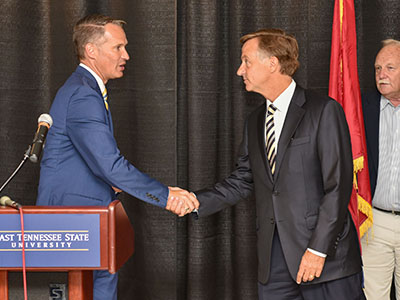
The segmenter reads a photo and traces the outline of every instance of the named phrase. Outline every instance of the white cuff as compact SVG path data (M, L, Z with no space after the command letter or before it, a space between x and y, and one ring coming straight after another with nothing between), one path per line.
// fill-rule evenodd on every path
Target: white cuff
M307 248L307 250L314 254L324 258L326 258L327 254L322 253L317 251L310 248Z

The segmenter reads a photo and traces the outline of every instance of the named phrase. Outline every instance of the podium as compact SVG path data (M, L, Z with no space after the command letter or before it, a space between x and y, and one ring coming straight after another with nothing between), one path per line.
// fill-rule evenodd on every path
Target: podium
M70 300L88 300L93 298L93 270L107 270L111 273L115 273L127 260L134 253L134 232L130 222L120 201L115 199L108 207L100 206L23 206L25 239L22 241L19 212L12 208L0 208L0 258L0 299L8 299L8 271L22 271L22 243L25 245L26 271L49 272L68 272L68 291Z

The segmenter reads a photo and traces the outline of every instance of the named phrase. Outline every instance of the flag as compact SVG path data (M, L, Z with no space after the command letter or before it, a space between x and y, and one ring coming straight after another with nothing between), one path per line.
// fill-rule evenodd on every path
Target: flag
M354 169L353 189L349 205L349 209L358 232L360 239L372 224L373 219L372 216L371 197L365 134L357 66L357 48L354 0L335 0L332 31L331 54L330 68L329 91L329 96L339 102L343 107L349 127L351 139Z

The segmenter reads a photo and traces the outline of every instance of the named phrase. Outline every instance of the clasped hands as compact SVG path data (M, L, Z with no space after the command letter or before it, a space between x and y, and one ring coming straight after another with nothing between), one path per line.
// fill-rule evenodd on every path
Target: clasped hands
M181 217L191 212L195 209L199 209L199 202L194 194L182 189L178 187L168 187L169 189L168 201L167 202L166 209L176 214Z

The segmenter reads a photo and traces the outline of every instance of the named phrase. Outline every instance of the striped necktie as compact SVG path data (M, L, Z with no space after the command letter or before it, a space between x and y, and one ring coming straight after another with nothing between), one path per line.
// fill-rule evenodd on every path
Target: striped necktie
M108 97L107 89L105 88L102 94L105 105L107 111L109 110L108 101L107 103Z
M275 134L274 119L273 115L277 109L273 104L270 104L267 111L266 122L266 146L267 158L269 162L271 169L272 174L274 174L275 170L276 151L275 140Z

